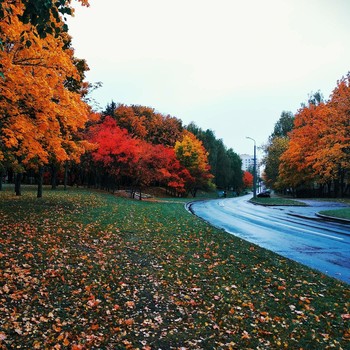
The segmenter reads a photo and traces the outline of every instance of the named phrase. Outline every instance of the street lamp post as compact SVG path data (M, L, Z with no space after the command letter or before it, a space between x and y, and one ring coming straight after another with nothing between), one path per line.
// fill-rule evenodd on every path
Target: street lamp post
M253 174L253 197L255 200L256 196L256 164L256 142L253 138L249 137L245 137L248 139L252 140L254 143L254 157Z

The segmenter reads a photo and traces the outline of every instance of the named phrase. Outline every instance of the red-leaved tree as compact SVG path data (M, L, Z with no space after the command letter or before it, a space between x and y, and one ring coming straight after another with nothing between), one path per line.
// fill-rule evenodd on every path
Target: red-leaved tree
M245 188L248 188L253 186L253 176L250 172L246 171L244 171L243 174L243 183Z

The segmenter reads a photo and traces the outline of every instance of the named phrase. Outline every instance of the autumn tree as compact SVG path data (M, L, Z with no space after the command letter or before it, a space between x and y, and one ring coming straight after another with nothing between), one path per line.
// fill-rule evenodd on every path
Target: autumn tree
M203 129L197 126L193 121L184 128L196 136L203 144L204 148L208 151L208 160L210 167L211 174L214 175L214 180L217 186L220 186L216 182L217 178L216 174L217 174L218 143L214 131L208 129L204 131Z
M39 37L44 38L48 35L54 35L58 36L62 31L67 31L68 29L67 25L62 26L60 23L61 21L61 16L73 15L74 10L70 4L72 2L68 0L61 0L57 1L49 0L43 0L39 2L36 0L21 0L22 8L22 12L18 15L18 19L23 23L26 24L30 23L33 31L33 28ZM12 10L11 5L14 5L15 1L4 0L0 0L0 18L8 19L8 15ZM83 6L89 6L88 0L78 0Z
M245 188L251 188L253 185L253 176L250 172L246 171L244 171L243 174L243 183Z
M111 187L114 191L115 186L120 182L123 176L130 176L130 169L136 165L140 157L138 149L139 145L139 141L133 138L126 129L120 128L112 117L106 117L103 122L91 127L88 132L88 141L94 144L96 148L92 153L93 159L101 170L103 169L105 177L103 181L107 188Z
M333 91L330 97L330 101L325 106L319 116L318 127L320 131L319 146L314 156L314 168L316 173L320 175L324 183L328 181L332 181L334 185L334 192L335 196L343 196L350 191L350 72L348 75L339 80L336 87Z
M57 36L48 33L44 38L40 38L32 24L20 21L26 8L25 4L21 2L3 1L4 20L0 22L0 32L3 49L0 53L2 68L5 77L0 80L1 95L0 100L0 160L10 161L17 174L19 185L21 175L25 168L35 167L39 169L53 159L58 162L63 162L69 159L78 160L80 155L88 146L88 142L76 138L76 134L84 127L90 113L89 106L82 101L82 93L70 87L69 81L81 82L81 76L75 62L73 49L69 47L70 37L63 31ZM20 194L20 190L16 186L16 194ZM62 20L55 25L64 25Z
M127 130L131 134L138 138L153 144L161 144L165 146L173 147L181 135L182 129L182 122L178 119L169 115L164 115L155 111L154 108L137 105L128 106L121 104L117 104L113 101L107 105L105 111L102 112L103 116L112 116L117 122L118 126Z
M282 180L285 184L289 184L294 187L303 187L303 191L310 189L314 190L314 183L318 184L319 192L322 196L324 190L330 194L333 185L333 193L337 196L340 188L342 196L344 193L344 182L349 170L349 157L348 152L349 146L348 123L347 108L349 89L347 79L343 79L338 84L331 97L331 100L327 103L322 102L316 105L312 104L299 110L295 118L295 126L293 130L290 134L290 140L288 148L281 157L281 163L280 167Z
M293 131L289 134L290 138L287 150L282 155L280 158L280 166L279 170L280 174L280 186L289 187L295 190L302 187L308 188L314 178L313 164L311 162L314 152L319 140L319 131L317 126L319 111L322 107L311 104L307 107L304 107L299 110L295 116L294 127Z
M157 184L166 186L169 190L177 195L182 195L185 191L185 186L188 181L194 181L186 168L182 167L176 156L174 149L163 145L155 144L157 145L144 141L139 142L138 155L138 161L133 164L131 171L131 176L133 180L133 185L139 189L139 199L142 200L141 192L143 187Z
M98 123L90 127L88 133L88 139L91 143L95 144L96 148L92 153L92 157L95 163L94 168L104 171L104 183L108 189L114 190L115 186L119 186L123 180L129 182L133 196L138 189L141 198L141 192L144 187L157 183L166 186L172 192L178 195L185 193L185 183L192 179L188 171L182 166L177 158L173 148L162 145L156 145L134 137L125 129L120 128L114 118L107 116L102 123Z
M210 167L208 163L208 154L203 145L201 141L196 138L191 132L184 129L182 139L176 142L175 147L175 152L177 157L180 162L189 172L193 179L194 180L186 184L188 191L195 197L198 189L209 189L212 185L211 178L212 180L213 176L210 172Z

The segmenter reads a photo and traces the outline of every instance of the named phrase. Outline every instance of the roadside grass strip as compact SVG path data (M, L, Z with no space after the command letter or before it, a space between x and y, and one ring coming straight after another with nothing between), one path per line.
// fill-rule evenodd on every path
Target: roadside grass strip
M186 211L181 201L139 201L116 197L110 194L77 189L46 191L42 199L35 198L35 189L24 189L22 197L16 198L11 191L0 191L0 349L273 349L350 349L350 290L348 285L214 228Z
M350 220L350 206L349 208L345 208L333 210L321 211L320 214L323 215L344 219Z
M254 204L264 205L269 206L307 206L305 203L295 200L277 197L265 198L264 197L260 198L256 197L258 198L253 199L255 198L250 199L250 202Z

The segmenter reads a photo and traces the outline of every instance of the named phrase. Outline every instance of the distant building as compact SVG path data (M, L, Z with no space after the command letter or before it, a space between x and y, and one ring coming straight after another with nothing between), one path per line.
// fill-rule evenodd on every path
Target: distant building
M241 154L240 157L242 161L242 169L243 171L247 171L248 169L253 167L254 165L254 156L252 155L245 154Z
M254 166L254 156L252 155L244 154L240 154L240 157L242 161L242 170L245 171L249 170L250 169L252 170ZM256 160L256 165L257 175L260 176L260 162L258 158Z

